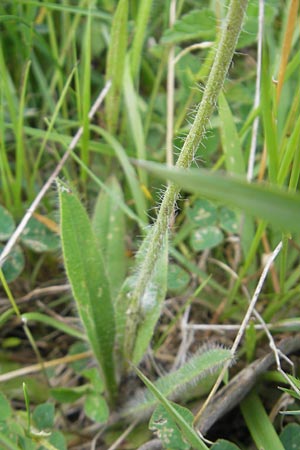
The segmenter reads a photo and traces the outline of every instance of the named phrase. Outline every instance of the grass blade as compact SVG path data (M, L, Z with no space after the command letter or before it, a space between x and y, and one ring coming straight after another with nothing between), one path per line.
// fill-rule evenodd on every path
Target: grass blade
M208 448L203 441L202 441L197 433L190 424L189 425L174 407L171 402L169 402L165 396L161 394L154 384L145 376L143 374L139 369L135 368L137 374L150 391L164 407L176 423L185 438L190 444L194 449L204 450L208 450Z
M81 90L82 97L81 101L82 109L82 118L83 132L81 140L82 141L81 154L81 158L84 164L88 165L89 161L89 141L90 137L89 124L89 114L91 99L91 37L92 17L90 13L88 16L85 32L85 35L83 41L83 49L82 53L84 57L82 69L82 92ZM85 184L87 175L82 169L81 171L81 180ZM92 3L91 1L90 8L91 8Z
M283 444L281 443L280 439L275 430L259 398L256 393L251 393L241 404L241 408L243 415L257 448L262 448L265 450L284 450Z
M23 319L27 321L34 321L46 324L47 325L52 327L78 339L85 340L86 340L86 336L80 331L66 324L62 321L58 320L54 318L41 313L35 312L31 312L33 313L26 313L22 314L22 319Z
M245 163L239 138L232 114L228 104L225 97L222 92L219 97L219 113L221 125L221 137L223 150L225 157L226 168L228 172L233 174L240 175L245 175Z
M300 211L300 195L287 192L271 185L250 184L236 177L232 177L217 173L213 173L204 169L194 169L186 170L175 168L168 168L163 165L143 161L138 163L161 178L170 180L180 186L188 192L192 192L207 198L227 204L240 209L246 213L270 221L275 227L293 231L299 231Z
M130 53L131 71L132 76L134 83L139 75L141 60L142 50L143 44L145 37L146 28L149 17L152 4L152 0L145 0L139 3L139 7L138 12L135 32Z
M136 93L134 89L133 81L130 73L129 60L128 57L125 64L124 83L124 94L128 118L131 132L133 140L135 145L137 158L140 159L147 159L146 156L145 140L141 117L139 111L137 97ZM139 169L139 179L143 185L147 186L147 175L144 170Z
M144 223L148 223L146 211L147 210L145 198L140 185L138 182L136 174L129 160L125 150L119 142L109 133L103 129L99 127L93 127L93 129L101 135L113 149L124 171L129 185L131 190L132 196L135 202L135 206L137 213L139 217Z
M61 221L61 237L65 265L79 313L84 326L91 346L101 368L108 391L112 401L116 388L113 354L114 350L114 339L115 335L114 312L110 295L109 283L105 271L105 266L101 255L98 249L97 240L93 233L90 221L85 210L76 196L58 180Z
M106 98L106 113L107 127L110 132L114 133L117 127L120 104L120 95L122 87L123 74L124 70L126 49L127 45L127 29L128 7L128 0L120 0L117 7L113 20L111 32L111 36L107 59L106 72L106 79L112 82L111 88Z

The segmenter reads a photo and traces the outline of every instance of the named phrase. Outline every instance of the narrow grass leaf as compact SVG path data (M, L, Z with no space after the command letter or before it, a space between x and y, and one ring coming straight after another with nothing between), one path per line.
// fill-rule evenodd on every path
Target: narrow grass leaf
M260 399L256 393L251 393L241 404L241 410L249 430L255 443L258 448L262 448L265 450L284 450L283 444L281 443L280 439L273 426L264 408Z
M59 181L58 185L61 221L61 235L64 260L67 273L80 316L84 326L91 346L102 370L106 386L112 399L116 388L113 356L114 352L115 325L114 320L114 313L108 281L102 256L98 249L97 241L87 214L82 205L74 193Z
M119 2L113 19L109 46L106 67L106 79L111 80L112 84L107 96L106 97L106 106L105 110L108 130L112 133L114 133L117 127L120 105L120 97L121 93L126 51L127 45L127 30L128 8L128 0L120 0Z
M221 129L221 138L223 151L225 155L225 161L227 172L238 175L245 175L245 163L239 138L233 116L230 109L225 97L222 92L219 97L219 113Z
M201 450L208 450L208 448L191 425L187 422L183 416L177 411L172 404L156 387L139 369L135 368L136 373L143 382L147 387L151 393L155 396L159 403L161 403L180 429L182 434L194 449Z
M24 122L25 100L29 74L31 62L30 61L26 63L24 77L22 84L18 112L18 117L16 133L16 158L15 162L16 166L16 176L14 185L16 205L20 211L22 207L22 188L27 185L29 172L28 165L28 157L25 152L25 145L23 133L22 131Z
M268 173L270 182L276 183L278 171L278 157L277 136L277 132L274 119L275 113L273 109L272 94L272 77L269 69L268 52L266 45L263 52L262 76L261 93L261 111L264 130L265 141L267 150L268 160Z
M168 168L163 165L143 161L138 163L161 178L170 180L180 186L187 191L195 193L202 196L240 209L246 213L271 222L275 227L291 231L299 231L300 213L300 195L288 192L271 185L265 184L250 184L240 178L232 177L219 173L212 173L211 171L203 169L191 169L187 170L174 168Z
M135 206L137 213L139 217L145 224L148 222L146 213L147 209L145 198L140 185L137 179L137 176L135 171L131 164L124 148L112 135L103 129L99 127L92 127L96 132L100 134L113 149L125 173L133 198L135 202Z
M18 3L23 3L23 4L36 6L41 8L42 7L47 9L59 11L68 13L72 13L76 15L89 16L87 15L91 14L95 17L100 18L110 23L111 19L111 15L103 11L98 8L95 8L90 11L90 8L83 8L78 6L74 6L63 4L54 3L42 1L34 0L18 0Z
M82 44L83 48L82 49L83 58L82 77L81 95L82 95L81 101L82 107L82 117L83 131L81 141L82 141L81 152L81 158L84 163L88 166L89 158L89 140L90 136L89 123L89 114L91 99L91 37L92 17L89 13L87 20L84 38ZM87 175L85 171L81 170L81 181L86 182ZM90 7L90 9L92 5L92 1Z
M99 242L99 249L103 254L111 289L113 299L119 290L125 278L126 268L125 243L124 239L125 233L125 216L123 211L117 202L113 201L111 196L105 191L101 190L98 196L95 207L92 222L94 232ZM112 177L106 184L107 188L111 191L113 196L124 202L121 188L116 178Z
M288 60L292 47L292 42L295 28L297 21L297 17L299 5L299 0L291 0L289 8L288 19L286 23L286 27L284 35L283 43L281 53L281 57L278 75L277 94L277 101L279 100L281 93L284 81Z
M26 320L27 321L34 321L38 322L43 323L54 328L55 329L59 330L69 335L82 340L86 340L86 338L85 334L61 321L54 318L38 312L33 312L29 313L26 313L22 314L22 319Z
M137 159L147 159L146 156L145 140L141 117L139 112L138 101L137 95L134 89L133 81L131 76L129 62L129 58L126 59L124 78L124 94L127 113L127 117L129 122L131 133L135 146ZM143 185L147 186L147 176L145 171L139 168L139 177L140 181Z
M139 75L141 60L143 43L144 43L146 31L146 27L148 22L151 8L153 0L145 0L139 3L139 7L138 12L136 24L132 45L130 52L130 58L131 72L134 83Z
M219 97L219 113L221 128L221 136L222 146L225 157L225 163L227 171L229 174L244 176L246 172L245 166L245 162L241 143L231 110L223 93L221 93ZM243 221L243 229L240 237L244 254L248 254L249 249L254 236L254 226L252 218L246 217ZM242 220L239 217L239 222Z

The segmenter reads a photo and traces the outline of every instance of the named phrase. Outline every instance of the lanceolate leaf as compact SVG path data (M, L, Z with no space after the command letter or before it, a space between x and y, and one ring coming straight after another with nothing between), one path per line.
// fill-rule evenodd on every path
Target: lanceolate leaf
M101 190L96 202L92 223L93 229L99 244L99 248L103 255L111 288L113 299L124 281L126 269L125 244L124 238L125 236L125 219L123 210L119 206L105 191ZM121 188L116 178L112 177L106 184L108 189L113 193L115 197L123 201L123 196Z
M75 194L58 181L61 221L61 233L64 262L75 300L91 346L102 370L107 388L112 398L115 390L115 378L113 354L115 332L114 311L111 299L109 285L101 253L99 251L96 238L93 232L87 213Z
M180 397L184 391L187 391L189 387L193 385L209 375L216 373L224 364L232 359L231 350L217 346L205 347L205 345L202 349L180 368L158 379L154 384L156 388L161 394L174 400ZM125 411L125 413L135 416L148 413L157 403L157 397L154 392L150 390L144 393L138 392L135 398L130 401Z
M163 165L143 161L138 163L161 178L171 180L185 190L202 196L240 209L246 213L266 220L272 223L272 226L289 231L299 231L300 215L300 195L291 193L267 184L248 183L240 178L231 176L227 176L221 173L213 173L208 170L202 169L191 169L187 170L175 168L168 168Z

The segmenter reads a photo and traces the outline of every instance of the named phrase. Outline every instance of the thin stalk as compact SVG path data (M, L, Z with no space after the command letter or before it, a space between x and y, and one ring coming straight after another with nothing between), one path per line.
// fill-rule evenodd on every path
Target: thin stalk
M132 79L136 86L138 85L138 79L140 70L142 50L145 39L146 32L146 28L149 18L152 4L152 0L145 0L142 2L140 2L137 16L136 27L131 50L130 55L131 69Z
M195 117L194 122L186 139L176 165L179 168L188 168L193 160L196 151L205 134L205 131L209 123L209 119L215 107L220 92L223 86L234 52L243 21L248 0L231 0L225 25L224 25L214 61L202 99ZM161 248L165 240L172 215L175 202L179 193L180 189L176 184L170 183L165 193L158 215L156 222L148 237L149 241L148 249L146 254L133 292L130 297L127 320L127 328L124 346L124 357L130 360L133 352L135 338L138 327L138 319L141 315L140 304L154 270L155 266L160 254Z
M175 65L174 61L175 57L175 46L171 45L169 49L168 60L167 88L167 125L166 148L166 160L168 165L171 166L174 164L173 149L173 141L174 119L174 104L175 82ZM170 13L169 22L170 28L174 25L176 18L176 0L171 0L170 7Z

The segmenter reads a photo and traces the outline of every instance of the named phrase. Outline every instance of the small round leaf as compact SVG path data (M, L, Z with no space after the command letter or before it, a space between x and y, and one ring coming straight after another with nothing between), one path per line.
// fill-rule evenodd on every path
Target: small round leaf
M22 241L27 247L36 252L41 253L39 252L52 251L57 250L60 246L60 240L58 235L52 231L45 225L36 219L31 217L21 237Z
M84 405L84 409L86 416L98 423L105 423L109 416L109 411L108 406L104 398L96 392L92 391L87 396Z
M221 230L215 226L208 226L208 227L196 229L197 230L192 231L190 238L190 244L193 250L198 252L199 251L215 247L223 241L223 234Z
M190 279L190 275L182 268L176 264L170 264L168 267L168 291L174 294L178 294L182 292L188 286Z
M14 247L5 261L2 268L6 281L9 283L15 280L20 274L23 270L25 265L25 260L24 255L22 250L19 246L15 246L17 247ZM0 245L0 251L2 251L4 245Z
M1 204L0 206L0 241L4 241L8 239L14 231L15 229L15 224L14 220L12 216L7 209L5 209Z
M36 425L39 430L51 429L53 427L54 421L54 414L55 412L54 405L51 403L46 402L46 403L41 404L36 407L33 412L33 418Z
M188 208L186 213L188 218L196 225L202 227L215 224L217 220L217 209L215 205L207 200L197 199L194 204L192 208Z
M238 218L235 212L225 207L221 207L219 215L220 227L222 228L226 231L230 233L237 233L239 224Z

